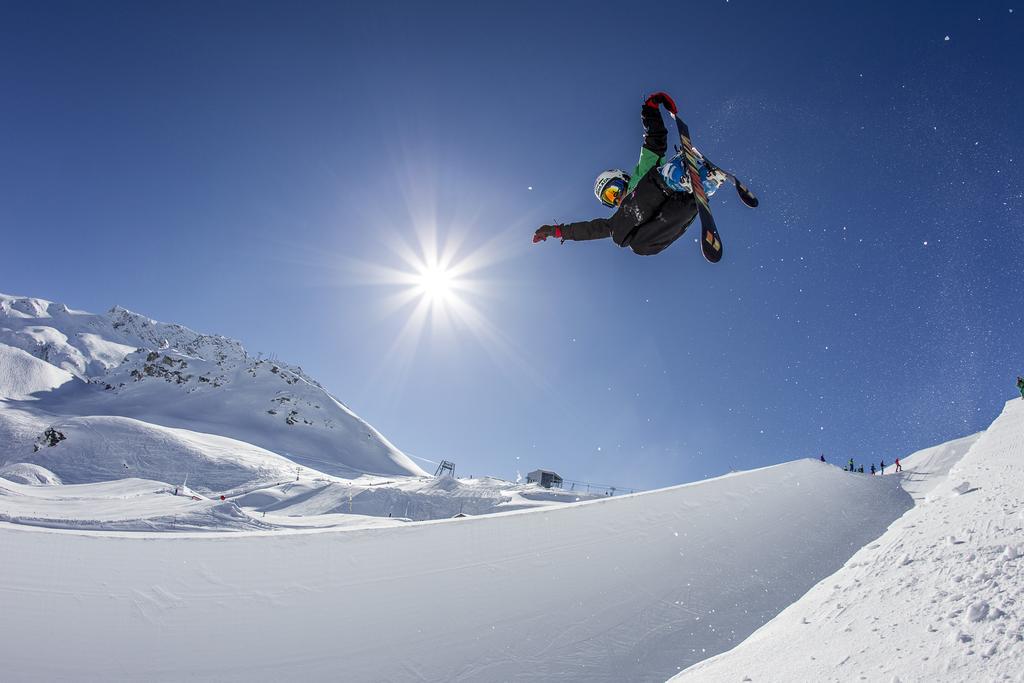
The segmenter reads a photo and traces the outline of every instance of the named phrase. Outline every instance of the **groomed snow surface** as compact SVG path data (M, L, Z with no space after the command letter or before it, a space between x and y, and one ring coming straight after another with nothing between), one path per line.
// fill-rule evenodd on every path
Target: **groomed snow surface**
M1 587L0 656L6 676L18 679L264 680L297 679L372 681L381 680L664 680L684 666L731 647L832 572L913 504L894 478L871 480L810 459L653 492L520 512L361 530L242 532L206 535L73 533L0 524L0 545L5 559ZM144 496L147 482L134 482L134 491Z

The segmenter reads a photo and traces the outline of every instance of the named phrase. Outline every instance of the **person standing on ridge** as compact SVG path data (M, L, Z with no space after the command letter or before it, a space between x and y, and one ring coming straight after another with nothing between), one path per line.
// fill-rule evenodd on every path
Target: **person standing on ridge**
M877 474L876 473L876 468L874 464L872 463L871 462L870 469L870 473L873 475Z
M631 175L622 169L613 169L602 172L595 181L594 194L603 205L616 211L611 217L565 224L544 225L535 231L533 238L534 244L553 237L566 241L584 241L610 237L617 246L631 248L637 255L653 255L662 251L683 235L699 213L681 153L666 161L667 133L659 106L663 106L674 115L678 113L675 102L666 92L655 92L644 101L641 114L645 133L639 160ZM699 174L706 194L709 198L728 177L720 169L712 170L699 158Z
M880 463L880 471L882 475L884 475L884 471L885 465L884 460L881 460Z
M824 456L823 453L820 456L820 461L823 463L827 462L826 461Z
M848 471L853 472L855 471L854 459L851 457L849 460L849 464Z
M902 471L902 467L900 463L900 459L896 457L895 462L895 471L898 472Z

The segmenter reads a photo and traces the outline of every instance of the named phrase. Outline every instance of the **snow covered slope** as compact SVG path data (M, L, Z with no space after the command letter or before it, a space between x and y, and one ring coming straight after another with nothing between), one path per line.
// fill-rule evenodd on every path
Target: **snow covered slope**
M39 359L20 349L0 343L0 398L25 401L37 400L37 396L54 390L75 379L68 372Z
M918 471L926 471L971 441L967 452L913 510L897 521L883 536L854 555L846 565L733 650L695 666L678 676L678 681L867 681L1024 681L1024 443L1024 400L1014 399L985 433L914 458ZM903 480L914 486L916 476L908 470ZM887 473L886 480L897 480L902 476Z
M231 503L182 495L173 495L173 489L164 483L137 479L126 479L93 484L62 486L27 486L0 479L0 520L31 526L72 529L89 529L107 531L159 531L164 529L185 530L265 529L271 526L243 513Z
M50 486L59 485L63 483L57 475L40 466L27 463L14 463L0 467L0 477L16 483L33 486Z
M924 500L930 491L943 482L950 471L964 456L985 432L979 433L958 439L936 446L920 450L902 459L902 473L900 477L902 488L913 496L916 501ZM886 475L895 475L895 465L891 463L887 468Z
M236 499L237 504L256 513L268 512L280 515L308 517L341 514L404 518L417 521L451 518L458 514L477 515L541 507L604 497L599 494L590 494L544 489L535 484L517 484L492 478L468 479L438 478L410 478L381 482L314 480L285 483L277 486L261 488Z
M829 465L805 460L669 489L536 510L355 531L249 532L207 535L71 532L0 523L0 606L0 656L4 680L377 680L400 681L518 680L661 681L688 664L729 648L831 573L911 506L911 498L899 488L897 479L851 475ZM22 496L43 495L35 487L5 487Z
M56 418L44 421L19 411L0 411L0 436L4 435L4 426L18 425L25 441L51 427L66 438L53 446L38 443L16 455L19 462L35 464L54 472L67 484L93 483L135 477L181 484L187 478L190 486L205 493L220 492L225 493L295 479L295 464L286 458L244 442L216 435L165 427L129 418L100 416ZM28 419L28 425L16 422L15 418Z
M208 436L212 435L247 444L246 449L268 453L317 471L348 478L366 473L394 476L425 474L418 466L297 367L250 357L238 341L219 336L200 334L179 325L159 323L116 306L104 315L93 315L40 299L0 295L0 464L26 461L42 431L56 423L107 416L129 418L160 428L177 428ZM112 476L108 471L79 472L62 458L42 463L68 482L94 481ZM163 471L129 471L112 475L162 478ZM56 454L75 443L70 437L53 448ZM196 479L195 484L212 490L218 483ZM104 441L126 436L116 432L101 434Z

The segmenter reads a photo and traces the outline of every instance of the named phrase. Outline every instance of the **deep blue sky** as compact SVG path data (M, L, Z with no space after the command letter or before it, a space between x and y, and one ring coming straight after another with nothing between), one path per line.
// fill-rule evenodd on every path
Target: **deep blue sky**
M4 3L0 8L0 231L3 247L0 292L39 296L97 312L117 303L153 317L239 338L249 347L300 365L400 447L419 457L456 460L460 473L506 476L545 465L570 478L647 488L825 452L834 461L891 458L988 426L1024 369L1024 213L1024 88L1024 3L765 3L734 1L623 3ZM605 215L590 192L597 171L635 163L641 140L639 103L654 88L674 94L700 148L745 179L763 200L758 211L747 210L727 187L712 201L726 250L722 264L706 264L689 235L655 258L638 257L609 242L529 244L536 225ZM395 343L413 308L387 309L395 288L371 283L364 264L401 267L393 242L412 244L432 224L440 240L491 259L464 296L489 324L439 329Z

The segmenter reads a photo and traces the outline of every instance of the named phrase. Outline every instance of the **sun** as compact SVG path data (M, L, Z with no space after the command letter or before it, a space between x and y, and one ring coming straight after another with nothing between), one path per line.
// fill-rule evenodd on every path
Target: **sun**
M453 271L437 264L430 265L422 264L416 277L416 288L421 296L430 302L446 305L452 303L456 283Z
M386 317L395 312L406 319L396 339L396 347L406 347L407 351L419 345L426 333L446 335L469 331L477 336L493 334L493 328L480 306L482 298L486 298L488 285L481 272L496 259L495 250L487 245L479 245L474 249L464 249L465 242L456 235L447 240L441 239L439 227L430 223L412 231L412 240L404 240L393 234L388 241L388 251L398 258L390 265L364 263L362 269L366 283L385 287L391 291L380 299L379 311Z
M372 325L387 336L378 337L379 379L397 390L421 363L456 355L487 356L503 371L511 374L516 380L544 384L546 379L538 374L531 360L504 330L500 319L510 300L507 260L520 255L524 226L512 222L500 230L480 225L486 207L462 200L480 194L462 191L447 203L439 202L443 188L425 180L438 177L437 169L409 166L400 185L405 202L396 202L370 233L380 246L369 259L345 257L348 284L372 287Z

